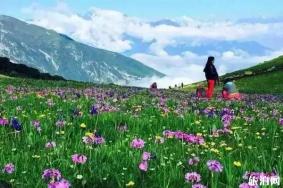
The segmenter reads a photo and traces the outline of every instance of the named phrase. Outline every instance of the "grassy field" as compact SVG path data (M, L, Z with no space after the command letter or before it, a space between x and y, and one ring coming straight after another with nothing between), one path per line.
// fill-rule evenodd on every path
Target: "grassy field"
M258 177L257 172L262 172L265 176L274 178L280 176L282 186L283 162L282 154L283 138L283 98L267 95L245 95L243 101L224 101L219 98L210 101L197 99L189 92L166 90L151 92L146 89L117 87L109 85L102 86L73 82L52 81L52 82L4 77L0 77L0 165L3 170L0 174L0 180L19 188L56 187L68 187L68 182L73 188L87 187L109 188L120 187L163 188L197 187L228 188L233 188L245 185L250 177ZM56 173L47 173L46 169L54 169L60 170L61 177ZM248 80L256 86L256 81ZM276 78L271 76L269 80Z

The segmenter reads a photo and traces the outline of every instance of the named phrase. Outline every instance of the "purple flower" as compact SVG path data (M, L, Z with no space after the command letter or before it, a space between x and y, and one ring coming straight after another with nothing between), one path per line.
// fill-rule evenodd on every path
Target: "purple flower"
M56 143L53 141L49 142L48 141L45 145L45 148L51 149L49 148L55 148L56 147Z
M58 120L56 123L56 126L60 128L65 126L66 122L67 121L62 120Z
M209 160L208 162L207 160L207 165L209 169L210 170L214 172L222 172L223 168L223 167L219 161L215 160Z
M9 125L9 120L4 118L0 118L0 125L3 126Z
M142 161L139 165L139 169L142 171L146 172L148 169L148 162L146 161Z
M42 173L42 178L46 181L51 181L49 180L55 181L59 181L61 178L61 174L59 170L52 168L50 169L48 169L44 170L43 175Z
M283 118L280 118L279 121L279 125L283 126Z
M41 132L41 128L40 123L38 120L34 120L32 123L32 124L38 132Z
M5 165L3 171L2 169L3 173L12 174L15 170L15 166L11 163L9 163Z
M67 180L63 179L61 180L56 182L52 182L48 184L48 188L67 188L71 187L71 185Z
M93 115L97 115L98 113L98 107L95 105L93 105L90 110L90 114Z
M21 131L22 129L22 127L19 121L15 118L13 118L11 124L12 124L12 128L16 130L17 131Z
M239 188L259 188L258 185L250 185L247 183L243 183L239 185Z
M76 164L85 164L87 160L87 157L84 155L79 154L75 154L73 155L72 156L72 161Z
M198 164L200 160L199 161L199 157L194 157L192 158L191 158L188 160L188 164L191 165L197 165Z
M147 152L143 152L142 156L142 160L145 161L146 161L150 160L151 156L151 153Z
M193 183L192 188L207 188L207 187L201 184L194 184Z
M131 147L137 149L142 149L143 148L145 143L142 139L138 138L139 139L134 139L131 143Z
M185 178L187 182L196 183L200 182L201 178L200 174L199 174L195 172L190 172L192 173L187 173L185 174Z

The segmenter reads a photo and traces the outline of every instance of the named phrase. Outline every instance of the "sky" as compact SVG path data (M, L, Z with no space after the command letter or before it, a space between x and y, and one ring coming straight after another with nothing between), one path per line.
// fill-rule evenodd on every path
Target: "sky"
M216 66L220 74L252 66L259 63L276 57L283 54L283 0L277 0L92 0L69 1L57 0L10 0L1 2L0 13L18 18L29 22L67 35L80 42L96 47L120 53L140 61L144 64L166 74L165 78L144 78L138 82L134 81L131 85L146 87L155 80L160 87L168 87L182 82L186 84L204 79L203 67L208 55L216 56Z
M115 10L126 14L130 16L139 17L146 19L151 19L172 18L184 16L188 16L196 18L209 19L235 19L251 17L278 17L283 15L282 0L78 0L65 0L67 1L59 0L10 0L1 2L0 13L22 18L28 18L28 15L23 14L22 10L30 5L35 4L42 6L54 6L59 2L64 2L68 4L70 8L71 8L78 13L85 13L89 8L94 6L99 8Z

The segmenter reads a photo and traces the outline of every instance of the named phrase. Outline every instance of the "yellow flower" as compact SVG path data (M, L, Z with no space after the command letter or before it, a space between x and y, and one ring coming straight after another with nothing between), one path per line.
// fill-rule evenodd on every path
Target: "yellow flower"
M38 155L32 155L32 158L39 159L41 157Z
M86 128L86 124L85 123L81 123L83 124L80 124L81 129L82 128Z
M129 181L126 185L126 187L132 187L136 184L132 181Z
M225 150L228 151L230 151L234 149L230 147L226 147Z
M201 122L199 121L195 121L196 126L197 125L201 124Z
M237 167L241 167L241 162L239 161L234 161L233 164Z
M197 136L202 136L204 134L200 133L197 133Z
M90 132L86 132L85 135L86 136L92 136L94 134Z
M219 154L219 150L214 148L212 148L209 150L215 153Z
M83 176L79 174L80 175L78 175L75 177L80 180L84 177Z

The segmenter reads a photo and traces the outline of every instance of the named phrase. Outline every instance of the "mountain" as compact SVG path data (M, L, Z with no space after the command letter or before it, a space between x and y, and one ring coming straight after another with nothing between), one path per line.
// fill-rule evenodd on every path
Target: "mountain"
M43 72L62 76L66 79L80 81L88 81L98 83L125 83L125 84L131 80L138 80L145 77L157 76L161 77L165 75L135 60L116 53L105 50L95 48L75 41L71 38L65 35L35 25L29 24L14 18L7 16L0 16L0 56L10 57L11 61L19 64L21 63L38 69Z
M276 58L269 61L266 61L255 66L226 74L220 77L221 81L229 80L233 80L236 84L240 91L244 93L257 93L278 94L283 95L283 56L281 56ZM201 82L195 83L185 86L185 90L190 91L194 91L199 84L206 85L206 80ZM218 90L222 89L220 87Z
M30 78L46 80L65 80L63 77L55 75L53 76L47 73L42 73L38 70L34 68L29 67L23 64L15 64L11 62L10 63L10 59L5 57L0 57L0 74L15 77Z

